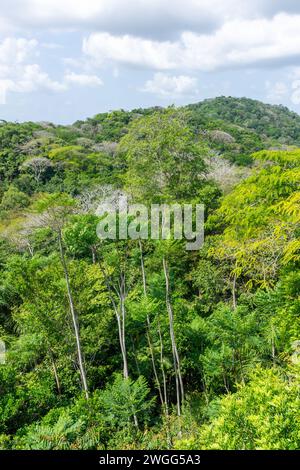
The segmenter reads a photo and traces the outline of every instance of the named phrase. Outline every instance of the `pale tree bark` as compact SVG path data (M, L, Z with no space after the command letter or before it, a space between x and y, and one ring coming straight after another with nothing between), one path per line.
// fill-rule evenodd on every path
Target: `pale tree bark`
M27 246L28 250L31 257L32 259L34 255L34 251L30 243L28 241Z
M113 285L104 270L100 262L99 264L106 284L110 299L117 321L119 341L121 352L123 364L123 376L125 380L129 378L128 363L127 357L126 340L126 308L125 303L127 294L126 289L126 280L125 273L121 271L117 287ZM134 424L137 429L139 429L138 419L135 413L133 413ZM114 298L113 291L116 294L119 300L119 304L118 306Z
M232 285L232 296L233 310L236 310L237 306L236 299L236 274L234 274Z
M89 396L86 373L83 357L80 337L78 317L74 304L72 292L70 284L70 280L69 273L65 257L61 231L58 231L58 240L59 244L60 256L65 278L67 289L67 293L74 331L76 343L78 364L80 373L82 386L86 399L90 398Z
M108 292L109 296L115 315L117 321L119 342L122 357L123 367L123 377L128 379L128 365L126 348L125 337L125 321L126 315L125 304L125 290L122 294L120 290L121 283L119 281L119 289L116 289L112 284L109 278L100 263L99 263L104 279ZM113 292L115 292L119 300L119 304L118 306L114 298Z
M168 450L172 447L172 440L170 430L169 413L167 391L167 384L165 371L163 359L164 361L163 341L161 331L159 323L158 326L158 330L160 349L160 366L162 377L163 386L161 385L155 362L155 357L152 339L151 334L151 325L150 318L147 312L146 319L147 324L146 327L146 334L150 352L153 371L158 390L159 396L166 419L166 424L167 428L166 433ZM144 296L147 297L147 288L145 267L144 262L143 249L141 240L139 238L140 257L141 263L141 267L143 283Z
M158 331L160 342L160 367L162 375L163 384L164 404L164 414L165 412L167 431L166 429L167 443L168 449L171 449L173 444L171 435L170 430L170 426L169 409L168 404L167 387L167 383L165 370L164 363L164 352L162 336L161 332L160 323L158 325Z
M146 319L146 335L151 357L152 368L157 386L160 399L163 408L165 408L165 405L160 382L156 366L155 359L154 349L151 334L151 325L150 318L147 312ZM140 257L141 263L141 267L143 284L143 288L145 299L147 296L147 292L146 277L145 270L142 243L140 239L139 240Z
M181 408L184 402L184 389L181 371L181 364L176 342L174 327L174 317L172 305L170 297L170 290L169 275L167 263L165 257L163 257L163 267L165 279L166 291L166 304L169 320L170 335L172 347L172 351L174 367L176 385L177 407L178 416L182 415L181 414Z
M271 330L271 352L273 365L277 364L276 363L276 356L275 339L275 329L273 324L272 323Z
M164 363L164 350L162 337L160 325L159 323L158 327L158 331L160 342L160 367L162 375L163 381L163 391L164 397L165 413L167 417L169 414L168 404L167 387L167 383L165 370Z
M96 264L96 249L93 245L91 248L92 258L92 263L95 264Z
M126 295L126 286L125 273L121 272L120 276L119 299L120 297L121 327L121 338L123 350L124 358L124 378L128 378L129 377L128 368L127 351L126 346L126 337L125 333L126 327L126 309L125 305Z
M58 373L56 364L52 350L50 348L49 353L50 359L54 376L56 384L58 395L61 395L61 387Z
M128 364L127 358L126 339L125 331L126 329L126 309L125 305L126 295L126 280L125 273L121 272L120 276L119 289L120 306L121 316L121 335L123 348L124 362L124 367L123 371L124 379L129 379ZM135 413L133 413L134 424L138 431L139 426L137 417Z

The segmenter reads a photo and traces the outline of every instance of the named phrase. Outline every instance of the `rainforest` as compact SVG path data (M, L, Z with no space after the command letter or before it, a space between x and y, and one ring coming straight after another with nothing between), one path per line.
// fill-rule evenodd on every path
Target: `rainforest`
M299 268L300 232L300 116L283 106L266 104L251 99L222 96L186 106L112 111L64 126L47 122L0 122L0 450L137 449L295 450L300 448L300 272ZM114 204L124 194L132 204L192 204L203 204L205 209L204 244L197 250L186 250L186 242L171 236L166 239L101 239L96 235L100 217L97 209L104 200Z

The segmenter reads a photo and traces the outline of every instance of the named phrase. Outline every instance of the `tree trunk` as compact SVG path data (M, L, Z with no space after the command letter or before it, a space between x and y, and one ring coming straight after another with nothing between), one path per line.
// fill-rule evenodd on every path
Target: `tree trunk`
M237 306L236 299L236 274L234 274L234 276L232 284L232 296L233 310L236 310Z
M142 243L140 239L139 240L140 257L141 263L141 267L143 283L144 296L147 297L147 293L146 278L144 262L143 251Z
M124 378L128 378L129 377L128 368L127 353L126 346L126 337L125 333L126 319L126 312L125 303L126 295L125 274L121 272L120 279L120 301L121 323L121 337L123 352L123 360L124 364L123 371Z
M151 326L150 319L148 314L147 312L146 319L146 324L147 322L146 329L146 334L149 348L150 352L153 371L158 390L161 403L163 407L164 409L165 407L164 401L163 397L162 390L155 362L155 358L153 345L151 335ZM143 283L144 296L147 297L147 293L146 278L144 262L143 252L141 240L139 238L140 257L141 263L141 267Z
M30 243L28 241L27 245L29 253L31 257L32 259L34 255L34 251Z
M275 341L275 335L274 326L272 323L271 330L271 347L272 361L274 366L276 363L276 359L275 361L276 356Z
M92 263L95 264L96 264L96 250L94 246L91 247L92 259Z
M158 375L156 366L155 361L153 346L150 334L150 324L149 317L147 314L147 333L146 331L147 339L150 351L152 365L153 371L155 378L161 403L163 408L165 407L163 395L162 396L162 391L160 381Z
M51 362L54 375L57 389L58 395L61 395L61 387L60 382L56 365L55 360L53 354L51 350L49 350L49 353Z
M167 387L167 383L164 365L163 361L164 357L163 344L160 326L160 323L158 326L158 330L160 342L160 366L162 374L163 382L164 401L165 407L165 413L167 417L169 415L168 404Z
M120 277L118 284L118 289L112 287L111 283L104 270L100 263L99 264L100 268L103 274L104 280L106 284L109 294L111 303L113 307L117 321L119 341L123 363L123 377L126 381L129 377L127 356L126 343L125 326L126 328L126 309L125 305L126 295L126 280L124 272L121 272ZM138 431L139 429L138 420L136 415L133 410L134 425ZM116 293L119 299L119 308L114 299L113 294L113 288Z
M87 400L89 397L86 374L83 357L80 338L78 318L77 313L75 309L74 304L72 293L70 285L70 281L68 269L65 257L64 249L62 239L62 235L59 231L58 238L61 261L64 272L67 289L67 293L72 320L76 342L78 362L81 378L82 386Z
M104 279L109 294L110 300L117 320L119 343L121 351L123 366L123 377L128 379L128 365L127 360L126 345L124 340L125 336L125 323L124 323L126 315L125 312L125 304L124 306L125 298L124 299L125 290L122 294L121 289L121 282L119 291L117 291L117 295L119 299L119 307L116 303L113 294L113 289L109 279L100 263L99 262L99 266L103 275Z
M181 406L184 401L184 390L182 377L181 370L181 365L179 356L175 337L174 326L174 318L172 306L170 298L169 276L167 263L164 256L163 259L163 266L165 278L166 288L166 303L169 319L170 335L171 339L174 368L176 384L177 405L178 413L179 417L181 413Z

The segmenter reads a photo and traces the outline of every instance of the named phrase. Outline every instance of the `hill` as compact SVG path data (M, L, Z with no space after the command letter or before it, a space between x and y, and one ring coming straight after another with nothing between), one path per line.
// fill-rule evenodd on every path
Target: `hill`
M293 145L300 145L300 116L296 113L281 105L272 105L263 103L259 101L246 98L220 97L208 99L196 104L189 105L187 108L196 114L204 115L206 119L219 120L253 130L265 140L271 143L278 142L282 144Z

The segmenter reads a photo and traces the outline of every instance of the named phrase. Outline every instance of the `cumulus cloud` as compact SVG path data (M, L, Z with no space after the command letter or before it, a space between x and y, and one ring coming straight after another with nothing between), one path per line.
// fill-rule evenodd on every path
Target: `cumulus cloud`
M8 66L22 63L32 55L37 53L36 51L38 43L35 39L16 38L12 37L6 37L0 44L0 65L4 64Z
M121 0L63 0L10 0L9 2L4 0L1 14L18 28L35 27L39 29L47 29L51 28L60 29L81 29L86 28L104 31L116 34L129 34L147 37L168 37L186 30L206 31L214 29L222 20L228 10L235 12L244 10L238 0L227 0L226 5L222 1L218 0L175 0L170 4L169 0Z
M45 90L53 92L60 92L65 91L73 85L86 86L84 87L98 86L102 85L101 79L97 75L79 74L72 72L66 72L62 80L60 81L52 79L47 72L43 70L39 64L33 61L39 57L39 44L35 39L15 38L9 37L0 42L0 104L5 104L7 100L7 92L24 93L30 93L39 90Z
M270 81L266 81L265 85L267 93L266 98L267 101L272 103L279 104L283 103L284 99L285 99L289 92L289 88L285 82L279 81L272 83Z
M290 90L290 101L295 105L299 105L300 103L300 67L294 67L289 75L290 85L289 92Z
M65 74L64 78L65 82L82 86L86 86L91 87L104 85L101 79L97 76L96 75L80 74L74 72L70 72L66 74Z
M185 75L173 76L163 73L155 73L153 79L147 81L141 91L152 93L164 97L172 97L176 98L185 95L189 95L197 93L197 79Z
M51 79L47 73L42 71L39 65L35 63L27 63L28 60L37 58L38 54L38 43L35 39L15 38L8 37L4 39L0 44L0 104L6 104L7 92L12 91L14 92L25 93L31 92L37 89L45 89L55 91L60 91L65 89L65 85Z
M0 101L4 102L7 91L22 92L45 89L55 92L66 90L74 86L96 87L102 84L96 69L107 64L114 70L124 72L122 66L149 69L154 73L153 78L144 84L143 90L158 96L177 96L195 92L196 87L193 76L197 72L212 72L224 69L230 70L275 67L300 64L300 3L293 0L252 0L184 0L126 0L46 0L2 0L0 16ZM289 97L295 103L300 103L299 86L291 83L299 78L288 78L286 83L276 77L264 85L268 101L279 102ZM7 28L14 31L13 36L39 33L40 44L34 39L1 39ZM67 71L57 80L48 75L43 67L58 66L58 59ZM70 42L66 39L69 32L76 32L75 41ZM83 36L82 51L77 54L75 48ZM59 46L64 44L66 53L70 57L63 62L63 51Z
M96 65L101 65L106 61L110 61L135 66L147 67L157 69L169 69L176 68L178 64L178 59L177 55L180 47L178 43L152 41L127 35L121 36L116 36L106 33L93 33L83 41L83 52L93 60Z
M83 40L83 51L96 64L101 65L106 61L110 61L135 66L146 67L158 70L187 69L206 71L212 71L220 68L239 67L274 64L300 58L300 15L277 14L273 19L232 20L225 23L216 31L212 34L198 34L191 32L182 33L179 40L173 41L156 41L128 35L116 36L106 33L94 33Z
M29 64L25 65L19 66L8 74L10 78L0 78L0 104L6 104L7 92L28 93L38 90L46 90L54 92L66 91L66 85L57 81L51 79L47 73L41 70L40 66L37 64Z
M292 103L296 105L299 105L300 103L300 79L297 79L292 82L292 93L290 98Z
M58 29L89 29L107 32L118 35L127 34L153 38L170 37L186 31L201 33L212 31L221 26L225 19L253 19L259 17L271 18L278 13L300 13L300 4L294 0L253 0L249 3L245 0L196 0L171 0L139 0L84 0L1 0L1 15L4 23L13 25L17 28Z

